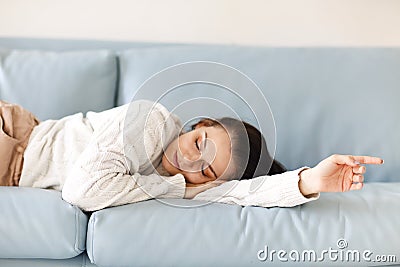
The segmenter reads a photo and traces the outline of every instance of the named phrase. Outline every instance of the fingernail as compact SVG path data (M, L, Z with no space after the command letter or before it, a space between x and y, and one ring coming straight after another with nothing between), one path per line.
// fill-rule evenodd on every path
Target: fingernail
M354 165L355 164L359 165L361 163L358 161L354 161Z
M382 160L381 164L385 163L384 162L384 161L385 160L381 159Z

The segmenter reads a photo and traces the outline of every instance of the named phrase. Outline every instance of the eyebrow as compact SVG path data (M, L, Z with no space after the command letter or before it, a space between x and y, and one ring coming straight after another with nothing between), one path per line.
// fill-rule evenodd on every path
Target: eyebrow
M218 177L213 168L210 162L209 167L210 169L214 175L217 180ZM207 137L207 133L205 130L205 137L204 144L204 148L206 147L207 141L206 143Z

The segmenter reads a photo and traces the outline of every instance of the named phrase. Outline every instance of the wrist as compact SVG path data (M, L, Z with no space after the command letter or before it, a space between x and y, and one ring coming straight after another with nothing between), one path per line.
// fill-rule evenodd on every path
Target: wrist
M196 195L195 188L191 187L186 187L185 190L184 197L182 198L187 199L191 199Z
M312 178L312 168L308 168L301 170L299 173L299 189L301 193L305 196L316 194L319 192L316 188L315 184Z

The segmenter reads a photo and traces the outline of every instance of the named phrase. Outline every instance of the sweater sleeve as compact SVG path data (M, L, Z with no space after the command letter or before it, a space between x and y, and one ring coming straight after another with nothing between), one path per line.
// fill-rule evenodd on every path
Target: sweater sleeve
M143 119L138 118L134 121L135 125L129 134L135 140L124 145L123 138L124 126L123 128L124 113L119 110L115 110L115 114L108 119L97 124L101 126L93 132L92 139L81 154L68 174L62 189L62 199L86 211L93 211L109 207L138 202L154 198L183 198L185 191L185 180L182 174L171 176L163 176L153 173L146 175L142 175L143 166L149 167L151 163L144 155L143 140L150 138L151 131L143 131ZM129 115L134 116L140 116L144 118L145 111L143 107L139 106L138 110Z
M185 191L185 181L183 175L179 174L172 176L161 176L157 174L142 175L137 172L131 175L123 171L117 160L107 160L105 156L113 156L105 152L100 152L94 155L90 158L81 158L77 163L76 167L67 178L62 190L62 198L66 201L86 211L93 211L109 207L138 202L154 198L183 198ZM98 168L102 166L105 168Z
M298 184L300 171L304 169L304 167L296 170L270 176L262 176L247 180L235 180L224 183L216 187L207 190L197 195L192 199L199 200L232 204L238 204L244 206L251 206L272 207L276 206L281 207L291 207L318 199L320 195L319 193L305 197L300 191Z

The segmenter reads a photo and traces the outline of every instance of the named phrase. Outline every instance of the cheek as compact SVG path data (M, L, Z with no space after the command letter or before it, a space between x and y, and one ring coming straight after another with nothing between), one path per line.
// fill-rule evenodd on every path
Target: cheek
M185 180L190 183L195 184L201 183L198 178L198 177L195 176L190 174L184 174Z
M187 182L195 184L201 184L213 180L211 179L207 179L207 178L202 176L197 173L188 173L182 172Z
M191 145L194 145L196 138L196 134L195 136L194 132L190 132L181 135L173 141L176 150L177 149L179 148L182 152L183 149L185 151L191 148Z

